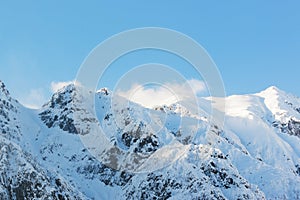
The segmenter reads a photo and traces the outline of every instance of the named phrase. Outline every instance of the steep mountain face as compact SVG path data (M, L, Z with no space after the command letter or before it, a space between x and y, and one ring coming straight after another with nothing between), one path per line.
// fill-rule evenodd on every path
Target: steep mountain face
M11 98L9 92L5 87L4 83L0 81L0 128L1 132L6 138L14 140L18 140L20 136L20 128L18 124L17 116L18 108L19 105L17 101Z
M184 148L185 154L169 166L161 170L155 172L142 174L138 176L134 176L126 186L125 189L125 197L128 199L167 199L172 197L178 199L182 198L195 199L225 199L229 198L240 199L265 199L264 194L254 185L250 184L247 180L243 178L229 160L222 152L207 145L186 145Z
M269 110L274 114L275 112L273 126L279 128L281 132L287 133L291 135L296 135L294 136L300 137L300 102L299 98L297 98L291 95L287 94L275 87L272 87L267 90L258 94L262 97L265 98L265 103Z
M226 97L225 126L209 122L210 101L207 97L199 99L199 110L187 103L178 102L177 104L148 109L113 94L105 88L95 93L88 91L80 86L72 84L61 89L39 110L26 109L10 96L3 83L0 81L0 150L0 199L154 199L180 199L184 197L190 199L300 199L300 99L273 87L257 94ZM217 109L217 104L212 104Z
M25 127L22 124L22 119L29 117L29 116L23 113L27 111L17 101L11 98L9 93L6 89L4 84L0 80L0 128L1 126L0 144L0 199L78 199L86 198L82 194L70 186L60 175L50 171L41 166L39 162L35 160L35 156L28 151L24 151L26 147L25 143L30 141L23 138L28 136L24 130Z
M79 199L84 198L84 196L76 193L78 193L75 189L69 186L67 182L61 179L59 175L53 175L45 170L46 169L41 168L31 156L22 151L19 146L9 141L2 139L0 144L1 152L0 160L1 174L1 182L0 193L1 199L71 199Z

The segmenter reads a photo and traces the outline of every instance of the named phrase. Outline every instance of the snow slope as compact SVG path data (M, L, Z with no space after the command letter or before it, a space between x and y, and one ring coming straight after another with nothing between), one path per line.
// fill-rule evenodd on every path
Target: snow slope
M300 199L300 99L273 87L257 94L226 97L226 111L218 107L218 101L211 105L225 114L225 127L208 120L211 107L209 98L200 98L198 106L185 102L179 102L173 105L148 109L113 94L105 88L94 93L74 84L69 85L59 90L40 110L32 110L24 107L11 97L2 82L0 82L0 195L1 199L20 199L24 198L49 199L180 199L184 197L190 199Z

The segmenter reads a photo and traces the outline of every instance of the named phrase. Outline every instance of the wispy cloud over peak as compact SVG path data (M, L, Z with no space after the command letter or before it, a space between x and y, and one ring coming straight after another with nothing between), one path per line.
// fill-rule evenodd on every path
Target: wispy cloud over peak
M53 81L50 86L51 92L55 93L56 92L60 89L64 87L73 83L75 82L73 81L65 81L57 82Z
M182 83L168 83L157 85L150 85L152 86L135 84L129 90L125 91L120 90L116 91L118 95L122 96L132 101L140 104L146 107L151 108L157 106L166 105L170 105L174 103L188 99L194 98L200 94L206 92L206 87L204 82L196 79L192 79Z

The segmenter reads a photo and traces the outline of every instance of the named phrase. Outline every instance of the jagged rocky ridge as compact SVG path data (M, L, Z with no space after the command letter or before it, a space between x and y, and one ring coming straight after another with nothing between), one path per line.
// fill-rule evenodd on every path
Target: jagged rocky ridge
M186 107L179 103L169 106L159 107L152 110L120 98L112 102L113 95L105 88L97 92L94 99L94 93L72 84L60 90L39 110L32 110L25 108L12 98L1 81L0 102L1 152L0 191L1 199L154 199L179 199L184 197L190 199L300 199L300 153L299 142L300 100L273 87L257 94L240 96L233 96L226 98L227 104L225 128L208 121L208 99L201 99L201 112L197 113L194 108ZM97 159L89 151L80 139L97 131L98 126L102 127L112 147ZM163 149L169 145L174 149ZM155 158L147 162L151 157ZM185 122L180 124L180 120ZM111 164L112 159L115 163Z

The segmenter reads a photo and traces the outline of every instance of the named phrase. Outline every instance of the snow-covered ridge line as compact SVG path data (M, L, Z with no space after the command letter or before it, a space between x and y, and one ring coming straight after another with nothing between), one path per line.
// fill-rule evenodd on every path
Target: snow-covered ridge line
M199 99L199 109L193 105L177 103L173 105L148 109L122 98L114 97L107 87L94 93L74 84L69 85L61 89L52 96L51 100L39 110L32 110L24 107L11 97L0 80L0 166L0 199L34 198L67 199L177 199L184 198L192 199L300 199L300 99L274 87L256 94L230 96L226 98L225 125L221 130L218 125L209 123L209 100L204 98ZM80 138L90 135L98 126L102 127L108 139L114 148L108 149L98 159L91 154ZM140 156L151 159L144 163L133 161ZM143 169L140 173L128 169ZM32 191L27 193L19 191Z

